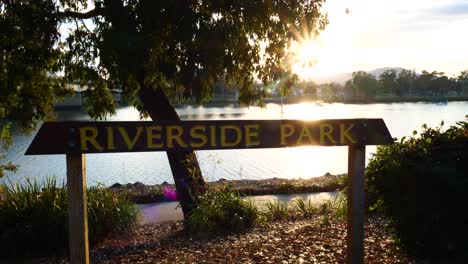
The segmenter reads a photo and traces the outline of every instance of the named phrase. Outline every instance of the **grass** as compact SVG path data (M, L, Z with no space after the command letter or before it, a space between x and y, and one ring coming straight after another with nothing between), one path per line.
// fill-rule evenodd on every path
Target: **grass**
M199 198L199 207L192 212L187 221L187 230L191 233L216 233L226 231L236 232L248 229L254 226L258 221L258 209L254 206L252 202L243 200L238 192L228 186L220 189L209 189L203 196Z
M300 198L295 198L293 201L293 208L298 212L305 218L308 218L318 213L318 209L317 204L313 203L311 199L307 199L307 200Z
M339 193L336 197L328 201L320 203L316 203L309 199L305 199L297 197L290 202L268 201L265 205L264 215L266 219L275 221L278 220L284 220L290 218L310 218L319 215L327 216L331 215L338 219L345 219L347 214L347 200L344 193Z
M272 201L268 201L265 205L266 209L265 214L267 219L272 220L284 220L288 218L290 214L289 205L287 202Z
M66 251L68 246L68 238L67 189L63 183L59 185L54 178L48 178L39 184L36 180L27 179L26 183L21 185L11 184L0 184L0 192L2 196L0 200L0 248L2 248L0 255L41 255ZM90 188L87 193L89 237L91 244L95 243L112 234L123 234L133 231L138 223L138 214L133 203L124 197L113 193L107 189L99 188Z

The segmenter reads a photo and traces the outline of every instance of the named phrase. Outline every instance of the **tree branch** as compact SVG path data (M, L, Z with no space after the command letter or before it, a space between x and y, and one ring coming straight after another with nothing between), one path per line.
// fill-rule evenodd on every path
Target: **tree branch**
M64 18L84 19L87 19L96 17L101 16L105 16L106 12L106 9L104 8L96 8L84 13L69 11L59 12L58 15L59 17Z

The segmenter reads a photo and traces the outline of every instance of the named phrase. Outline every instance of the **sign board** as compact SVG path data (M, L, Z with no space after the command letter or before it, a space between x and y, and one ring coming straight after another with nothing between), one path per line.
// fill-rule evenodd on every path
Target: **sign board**
M135 152L187 150L248 149L255 148L272 148L291 147L307 145L334 146L365 145L374 145L389 144L393 141L382 119L337 119L333 120L306 121L302 120L244 120L198 121L158 122L47 122L43 124L27 151L25 155L54 154L104 153L113 152Z
M126 122L46 122L41 127L25 154L29 155L52 154L66 154L68 199L70 263L89 263L88 227L87 222L85 153L134 152L193 150L272 148L291 147L308 145L315 146L348 146L348 205L347 228L347 263L363 263L364 250L363 252L365 208L364 201L365 146L391 144L393 140L382 119L336 119L315 121L293 120L232 120L212 121L202 120L198 121Z

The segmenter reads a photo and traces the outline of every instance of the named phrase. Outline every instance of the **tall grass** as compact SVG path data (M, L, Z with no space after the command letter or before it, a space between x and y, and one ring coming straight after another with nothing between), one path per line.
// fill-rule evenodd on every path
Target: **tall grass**
M311 198L306 200L298 197L293 200L292 204L294 209L301 214L303 218L308 218L312 216L318 212L318 208L316 204L312 202Z
M41 183L34 180L27 179L25 184L20 185L14 184L0 184L0 249L0 255L46 254L68 249L68 239L67 188L62 182L59 186L54 178L48 178ZM106 189L94 188L88 190L88 215L89 237L91 243L95 243L111 233L123 233L131 231L137 226L137 212L133 204L125 198L114 194Z
M136 228L138 224L138 211L136 211L134 204L128 200L128 198L122 195L117 195L105 188L90 188L87 193L88 197L88 214L89 234L91 243L96 242L110 234L123 234Z
M332 209L336 218L341 219L346 219L347 215L347 198L345 193L343 192L339 192L337 196L329 202Z
M265 205L266 209L266 215L267 219L274 220L283 220L288 218L290 214L289 206L287 202L272 201L268 201Z
M204 195L199 198L199 205L190 215L187 221L187 227L189 232L194 233L213 233L227 231L241 231L253 227L257 221L258 217L258 211L251 201L243 201L238 192L229 187L224 187L217 190L208 190Z

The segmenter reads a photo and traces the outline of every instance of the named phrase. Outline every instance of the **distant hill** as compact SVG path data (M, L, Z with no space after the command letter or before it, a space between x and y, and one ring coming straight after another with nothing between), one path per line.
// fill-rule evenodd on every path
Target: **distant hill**
M315 78L313 81L317 83L321 83L336 82L341 84L345 84L346 81L352 78L352 73L340 73L333 75L319 78ZM398 71L396 72L399 73L405 68L397 67L384 67L380 68L377 68L366 72L373 75L377 78L386 70L390 69L394 69Z

